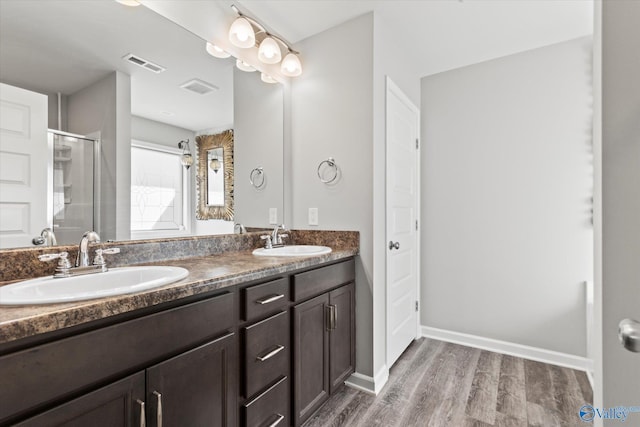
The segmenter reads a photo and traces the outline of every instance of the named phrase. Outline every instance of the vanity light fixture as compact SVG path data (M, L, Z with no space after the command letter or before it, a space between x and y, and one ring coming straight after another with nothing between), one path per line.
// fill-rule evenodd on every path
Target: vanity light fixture
M261 80L266 83L273 84L279 83L273 77L265 73L261 73Z
M261 62L268 64L276 64L281 61L282 57L279 45L273 37L267 36L260 44L258 53L258 57Z
M248 72L253 72L257 70L254 67L240 59L238 59L237 58L236 63L237 68L243 71Z
M213 43L207 42L206 45L206 51L211 55L217 58L225 59L230 57L231 55Z
M283 75L290 77L295 77L301 75L302 71L301 63L299 57L293 52L289 52L285 57L281 65L281 71Z
M281 63L281 71L283 75L290 77L295 77L301 75L302 71L302 67L298 52L293 50L283 39L267 31L263 25L256 20L239 11L235 5L230 6L239 17L233 22L229 31L229 41L236 46L243 48L251 48L256 46L256 36L260 34L263 40L259 40L258 54L258 58L262 63L269 64L276 64ZM286 55L282 60L282 46L285 49ZM242 60L238 60L238 68L245 71L239 64ZM268 83L272 83L263 78L262 80Z
M229 39L231 43L240 48L250 48L255 46L255 33L251 24L242 14L232 24L229 30Z
M178 148L183 150L181 157L181 163L188 171L189 167L193 164L193 157L190 150L189 143L189 139L185 140L183 140L178 143Z

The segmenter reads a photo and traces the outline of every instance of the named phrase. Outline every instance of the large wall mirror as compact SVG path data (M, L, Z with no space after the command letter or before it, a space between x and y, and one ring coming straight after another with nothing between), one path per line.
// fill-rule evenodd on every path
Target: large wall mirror
M262 83L259 73L246 73L235 68L235 58L219 59L206 53L204 40L146 7L128 7L114 1L34 0L35 1L0 1L0 83L46 95L47 102L46 117L48 128L70 140L82 137L95 142L96 155L66 155L76 151L70 142L61 141L58 154L51 154L47 166L54 171L31 197L55 201L47 204L47 221L40 220L0 231L0 236L18 232L22 239L0 241L0 248L34 245L30 242L47 226L62 236L57 244L75 244L87 227L97 230L104 241L231 233L235 222L250 227L268 228L270 210L277 209L278 222L284 221L283 85ZM196 156L195 140L208 138L226 131L233 133L233 152L206 152L220 161L224 179L216 181L220 175L207 173L212 191L209 206L225 215L195 215L199 208L197 194L198 158L189 170L180 165L179 141L190 140L192 153ZM16 202L6 199L5 177L0 177L0 218L14 214L5 208ZM250 183L250 174L257 167L264 171L265 185L257 188ZM219 185L233 190L224 195L222 205L212 189ZM0 146L0 163L11 164L4 146ZM93 194L93 209L80 199L81 194ZM232 169L225 162L229 155L235 161ZM7 129L0 129L1 142L6 139ZM92 159L96 163L92 171L88 164ZM64 215L65 223L54 220ZM83 222L74 223L74 217L82 218ZM19 202L31 206L32 200ZM211 164L213 157L201 163Z

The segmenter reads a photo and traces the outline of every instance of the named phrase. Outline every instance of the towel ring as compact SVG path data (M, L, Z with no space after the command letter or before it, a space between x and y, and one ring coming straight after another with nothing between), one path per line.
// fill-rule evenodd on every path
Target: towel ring
M318 177L322 183L328 184L333 182L337 179L338 175L338 167L334 158L330 157L323 161L318 165L317 172ZM333 176L328 179L324 179L320 172L322 167L324 164L333 169Z
M259 189L263 187L265 183L265 176L264 172L263 167L255 167L250 173L250 182L254 188Z

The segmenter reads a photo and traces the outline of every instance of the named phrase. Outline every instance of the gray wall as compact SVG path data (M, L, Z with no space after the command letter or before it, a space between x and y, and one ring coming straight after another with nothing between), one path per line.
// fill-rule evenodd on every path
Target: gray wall
M373 263L372 249L373 227L373 185L372 181L373 147L373 16L369 14L313 36L296 45L304 53L303 74L291 81L291 135L292 139L291 166L293 227L297 229L313 229L360 230L361 254L357 261L356 284L357 371L366 375L373 375L372 346L372 285ZM334 157L341 170L340 180L333 185L322 184L316 174L318 164L329 157ZM319 227L308 226L308 210L311 206L319 209Z
M283 174L283 113L283 86L279 84L269 84L262 82L258 73L249 73L241 71L234 67L234 122L235 212L234 221L253 227L269 227L269 208L276 208L278 212L278 223L284 223ZM257 167L263 167L265 172L265 184L263 188L257 189L252 186L249 180L250 171Z
M586 355L585 330L585 281L593 280L593 229L590 218L593 177L591 134L592 105L591 80L591 39L582 38L422 78L422 263L422 325L582 356Z
M181 128L152 120L137 116L131 116L131 139L136 140L164 145L176 149L178 148L178 142L185 139L189 139L191 150L195 153L195 142L194 144L195 133L187 129Z
M412 56L397 47L403 45L393 27L378 15L374 13L374 40L373 121L373 174L371 178L373 183L373 311L373 369L374 375L390 367L386 365L386 259L387 252L386 239L386 76L390 77L393 81L418 108L420 104L420 77L416 71L417 67L412 64Z
M89 135L99 132L101 141L101 162L100 203L97 207L100 218L99 231L103 240L111 239L128 240L130 235L130 183L131 97L130 77L120 72L116 71L103 79L73 94L68 97L68 131L76 134Z

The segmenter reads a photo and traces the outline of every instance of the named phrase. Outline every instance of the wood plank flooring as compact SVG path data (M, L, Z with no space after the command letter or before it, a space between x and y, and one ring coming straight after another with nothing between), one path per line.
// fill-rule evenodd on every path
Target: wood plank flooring
M578 415L579 407L592 401L592 392L584 372L463 346L423 338L412 343L390 371L389 381L377 397L343 386L303 427L347 426L360 427L384 426L391 427L429 426L434 427L528 427L577 426L584 425Z

